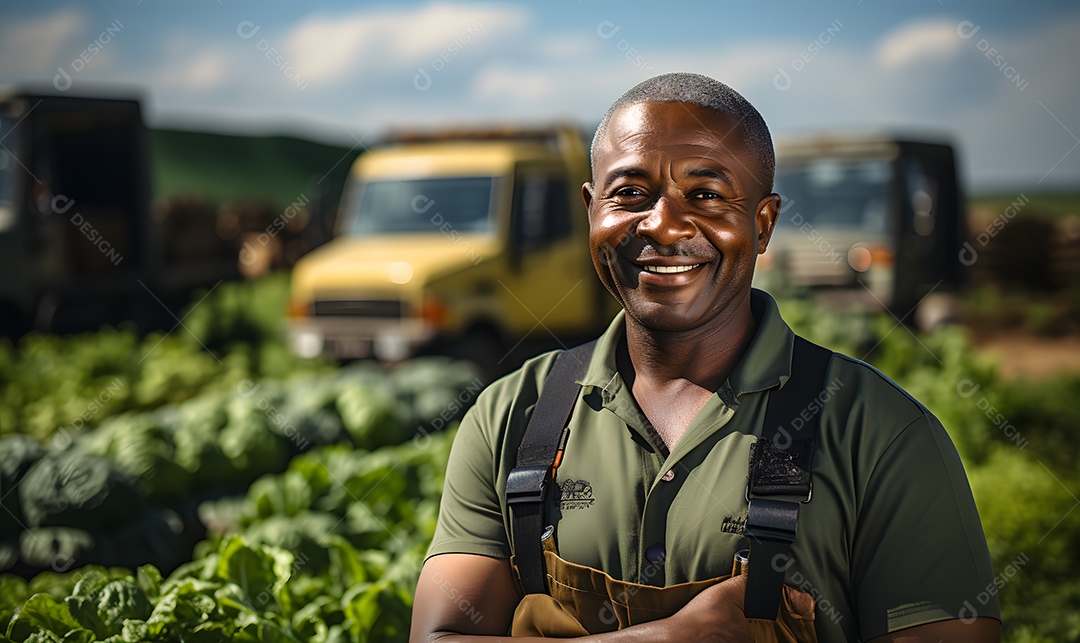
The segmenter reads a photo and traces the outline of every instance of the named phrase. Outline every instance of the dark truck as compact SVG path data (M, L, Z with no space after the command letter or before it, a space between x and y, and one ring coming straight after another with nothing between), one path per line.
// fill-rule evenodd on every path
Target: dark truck
M169 130L149 130L144 124L138 97L94 97L0 90L0 336L17 337L30 330L66 333L97 329L101 324L131 321L141 330L173 327L195 291L214 287L219 281L255 277L272 268L289 268L302 253L330 239L326 223L335 204L322 194L343 182L346 168L325 170L341 160L346 149L287 137L256 137Z
M162 228L151 214L151 180L148 136L138 99L96 98L17 92L0 96L0 333L14 338L29 330L69 332L96 328L99 324L133 320L141 327L172 327L173 317L191 289L238 275L236 259L225 254L210 261L166 266Z
M965 229L965 210L957 175L954 149L949 144L896 136L820 135L799 140L780 141L777 146L777 170L774 190L783 197L782 211L768 252L759 258L755 284L774 292L816 296L838 306L885 307L897 317L926 330L953 318L956 305L955 293L963 286L964 273L959 254Z

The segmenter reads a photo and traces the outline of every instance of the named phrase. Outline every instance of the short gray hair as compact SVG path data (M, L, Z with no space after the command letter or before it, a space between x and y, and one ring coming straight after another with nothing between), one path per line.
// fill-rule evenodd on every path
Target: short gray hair
M755 157L761 171L761 179L766 192L771 192L775 169L775 156L770 132L763 118L754 106L736 91L727 85L704 75L683 72L665 74L649 78L630 89L611 105L597 128L590 149L590 162L595 169L597 141L603 138L613 114L624 107L645 102L679 102L688 103L738 117L743 130L743 142Z

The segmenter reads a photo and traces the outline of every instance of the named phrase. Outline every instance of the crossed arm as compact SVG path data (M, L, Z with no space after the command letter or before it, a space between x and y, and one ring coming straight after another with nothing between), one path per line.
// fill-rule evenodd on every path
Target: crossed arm
M429 559L422 570L416 593L410 637L411 643L473 643L507 640L514 612L520 599L513 579L509 561L470 554L443 554ZM611 633L584 637L578 640L602 643L718 641L723 642L749 641L742 612L742 599L745 589L744 575L705 590L673 616ZM1000 641L1000 622L990 618L979 618L969 623L958 620L944 621L906 629L874 639L870 643L984 643ZM522 638L517 640L527 643L540 639Z

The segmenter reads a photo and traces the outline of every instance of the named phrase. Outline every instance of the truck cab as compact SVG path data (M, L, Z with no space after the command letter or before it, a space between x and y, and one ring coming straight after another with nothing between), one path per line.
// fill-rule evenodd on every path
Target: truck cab
M297 353L307 356L326 354L338 358L374 357L393 362L427 350L447 351L477 360L488 371L506 371L515 359L507 354L531 345L557 345L600 333L618 306L596 278L588 250L588 221L579 188L589 175L588 153L581 133L567 126L539 130L493 131L461 131L399 136L356 159L345 187L334 240L301 259L293 269L290 302L290 343Z
M947 143L887 135L819 135L778 142L774 191L782 196L781 213L768 252L759 257L754 284L777 293L808 294L838 305L888 309L899 318L928 330L953 315L956 291L960 289L964 277L959 254L966 224L953 147Z

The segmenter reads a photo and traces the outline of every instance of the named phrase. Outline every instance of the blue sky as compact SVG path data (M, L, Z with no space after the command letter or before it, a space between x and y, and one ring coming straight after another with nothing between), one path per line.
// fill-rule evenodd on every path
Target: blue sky
M73 93L98 91L102 86L137 89L144 96L149 124L224 131L292 133L347 144L372 142L388 128L458 123L532 123L566 120L593 125L618 94L648 76L671 71L703 72L733 85L759 108L777 138L824 129L926 131L950 137L959 144L965 177L976 191L1080 187L1080 5L1065 1L997 2L914 0L905 3L858 0L743 3L737 9L699 1L662 9L659 3L605 3L592 0L555 1L541 5L510 2L287 3L221 0L81 2L45 1L16 5L9 0L0 7L0 85L61 87Z

